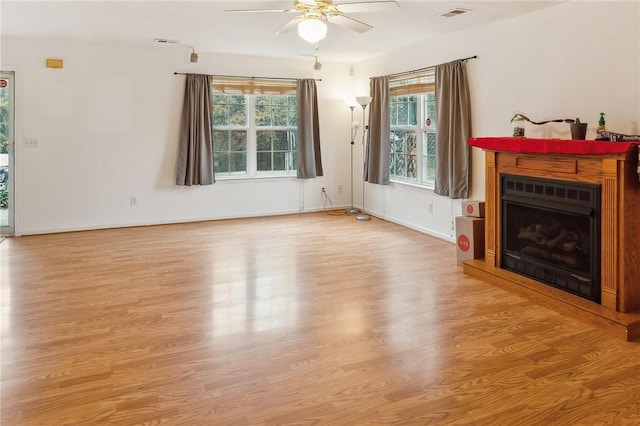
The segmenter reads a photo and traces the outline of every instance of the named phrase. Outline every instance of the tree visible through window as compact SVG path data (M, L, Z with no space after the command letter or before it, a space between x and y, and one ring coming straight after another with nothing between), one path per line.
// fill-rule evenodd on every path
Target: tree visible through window
M254 79L238 77L214 78L212 86L212 119L214 170L217 177L250 176L281 176L295 175L297 167L297 97L295 93L295 81Z
M235 175L247 173L247 136L248 132L247 103L244 95L221 95L215 94L213 98L213 146L214 168L217 175Z
M296 170L297 109L295 96L256 96L256 124L257 154L257 172L291 172Z

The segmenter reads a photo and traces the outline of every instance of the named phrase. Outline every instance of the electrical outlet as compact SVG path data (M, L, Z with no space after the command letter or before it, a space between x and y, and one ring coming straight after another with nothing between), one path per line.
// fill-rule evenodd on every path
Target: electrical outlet
M427 208L428 206L428 212L431 216L434 212L433 207L433 203L431 202L429 202Z
M134 206L137 207L138 205L137 196L130 196L130 206Z
M338 185L338 193L342 193L343 191L343 185Z
M321 193L325 194L326 192L325 188L323 186L321 189Z

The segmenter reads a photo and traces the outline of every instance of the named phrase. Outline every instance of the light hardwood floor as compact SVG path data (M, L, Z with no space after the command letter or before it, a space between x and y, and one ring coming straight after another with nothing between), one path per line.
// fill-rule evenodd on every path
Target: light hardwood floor
M312 425L613 425L640 424L640 345L609 336L605 331L545 308L511 292L464 275L456 263L454 245L376 218L366 224L346 215L308 214L10 238L0 244L2 302L1 425Z

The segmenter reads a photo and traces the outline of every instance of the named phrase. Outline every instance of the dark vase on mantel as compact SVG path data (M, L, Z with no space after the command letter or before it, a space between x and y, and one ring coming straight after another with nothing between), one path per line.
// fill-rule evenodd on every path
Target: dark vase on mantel
M570 123L571 139L574 140L586 140L587 123L576 122L574 123Z

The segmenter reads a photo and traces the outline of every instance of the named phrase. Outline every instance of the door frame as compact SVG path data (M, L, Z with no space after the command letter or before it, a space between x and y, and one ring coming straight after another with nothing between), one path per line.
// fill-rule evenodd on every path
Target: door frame
M15 111L15 99L16 85L15 72L7 70L0 70L0 78L8 81L9 93L8 138L8 182L7 186L8 192L8 228L2 227L2 231L1 236L5 237L15 235L15 198L15 175L16 177L15 168L15 139L16 141L15 132L16 128Z

